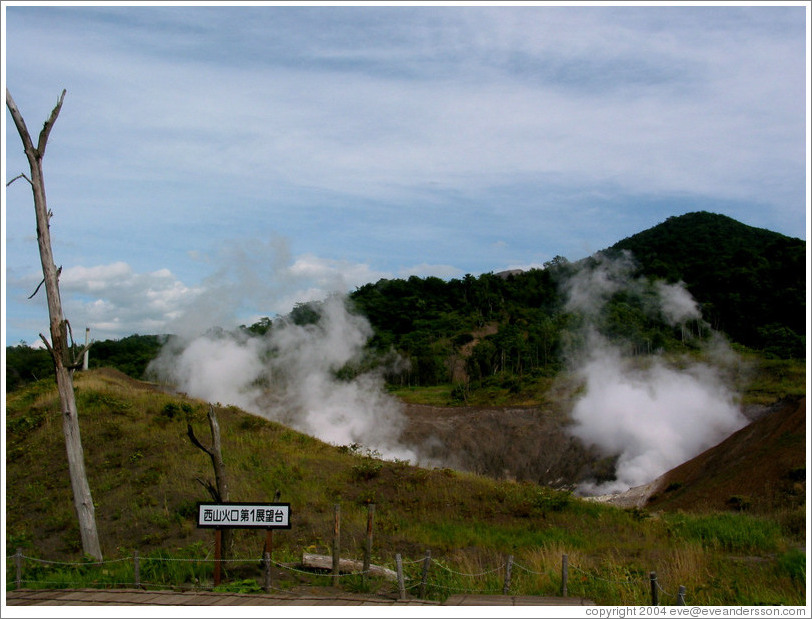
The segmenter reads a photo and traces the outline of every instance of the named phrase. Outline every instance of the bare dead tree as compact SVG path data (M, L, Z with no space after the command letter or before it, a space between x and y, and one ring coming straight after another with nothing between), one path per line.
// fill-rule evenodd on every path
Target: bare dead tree
M63 425L71 484L84 553L100 561L102 557L96 525L94 506L86 474L73 383L73 372L81 363L84 351L79 354L78 360L70 355L73 348L68 339L70 325L63 315L58 282L59 272L53 260L50 237L49 221L52 214L47 207L42 163L49 135L60 112L67 91L63 90L57 104L44 124L35 147L22 116L7 88L6 102L23 144L30 168L31 177L19 176L29 181L33 192L37 226L37 236L49 312L51 341L39 334L54 360L56 380L62 408Z
M187 422L187 434L194 445L210 457L214 471L215 483L199 478L195 478L209 493L215 503L229 502L229 490L225 464L222 455L222 449L219 423L213 406L210 405L208 415L212 443L211 447L207 447L198 440L191 424ZM232 539L230 529L223 530L223 541L224 557L230 548Z

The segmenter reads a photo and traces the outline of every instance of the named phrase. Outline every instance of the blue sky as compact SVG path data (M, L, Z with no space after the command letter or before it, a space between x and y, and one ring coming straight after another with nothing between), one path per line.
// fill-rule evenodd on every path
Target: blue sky
M807 239L807 2L757 6L647 6L455 5L409 6L155 5L23 6L5 2L3 79L33 132L38 132L65 87L67 94L44 160L55 261L62 266L61 289L65 313L77 334L90 327L93 339L119 338L135 333L193 332L214 325L227 327L288 311L293 304L389 277L436 275L445 278L540 265L557 255L577 260L676 215L703 209L795 237ZM19 180L6 189L3 201L5 344L35 343L49 327L44 292L28 300L41 278L30 186ZM29 169L8 111L3 118L6 181Z

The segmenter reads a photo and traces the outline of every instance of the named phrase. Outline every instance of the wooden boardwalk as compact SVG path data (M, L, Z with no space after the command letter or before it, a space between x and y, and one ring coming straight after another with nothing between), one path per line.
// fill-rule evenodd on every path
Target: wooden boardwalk
M441 605L446 606L577 606L596 605L593 601L578 597L551 597L496 595L452 595Z
M575 597L562 598L558 597L481 595L453 595L443 603L413 598L403 600L372 596L339 593L294 595L284 593L258 594L246 594L193 591L150 591L134 589L22 589L6 591L6 606L222 606L442 606L536 606L593 605L591 601Z

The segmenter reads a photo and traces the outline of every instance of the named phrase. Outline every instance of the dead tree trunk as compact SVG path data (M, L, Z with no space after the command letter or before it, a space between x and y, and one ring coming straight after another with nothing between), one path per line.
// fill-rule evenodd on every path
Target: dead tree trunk
M77 366L77 360L71 357L71 347L68 340L69 325L63 314L58 283L59 271L54 264L49 231L49 220L52 213L47 209L42 163L49 134L60 112L66 91L63 90L56 106L40 132L37 147L34 146L21 114L7 89L6 94L7 105L22 140L26 156L30 165L31 178L27 179L32 186L36 216L38 242L50 319L51 343L40 334L54 361L56 380L62 408L63 426L75 509L77 514L84 553L101 562L102 558L95 519L95 510L86 474L73 383L73 371ZM79 365L83 354L83 350L79 357Z
M214 469L215 483L197 478L198 482L205 487L215 502L219 503L228 502L229 498L229 491L226 470L222 455L220 428L214 408L210 405L208 417L212 439L212 444L211 448L204 446L195 435L191 423L187 423L187 433L192 443L210 457ZM232 534L230 529L225 528L222 533L223 559L226 559L232 543Z

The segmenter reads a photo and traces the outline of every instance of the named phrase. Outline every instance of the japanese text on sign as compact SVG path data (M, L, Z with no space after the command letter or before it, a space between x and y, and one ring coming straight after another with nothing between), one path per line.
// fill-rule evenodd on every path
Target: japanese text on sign
M198 507L198 527L266 528L291 528L290 521L290 504L256 504L238 503L206 504L200 503Z

